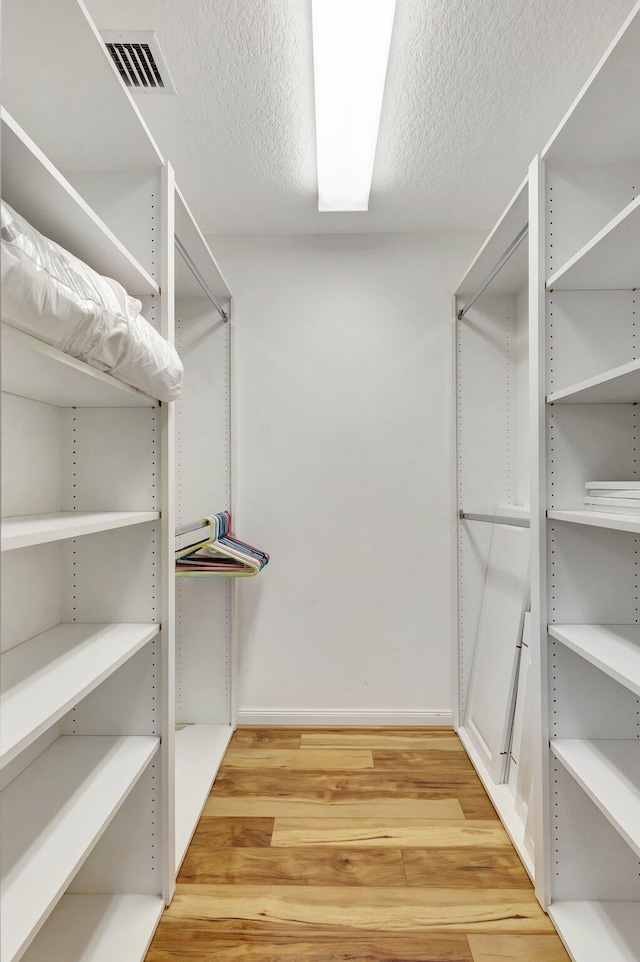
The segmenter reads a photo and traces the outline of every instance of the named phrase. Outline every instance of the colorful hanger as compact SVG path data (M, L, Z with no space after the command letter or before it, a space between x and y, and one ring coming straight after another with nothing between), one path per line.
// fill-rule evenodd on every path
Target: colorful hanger
M196 543L176 550L176 577L255 577L269 561L269 555L252 546L238 540L231 531L231 516L227 511L203 518L201 524L210 528L209 537Z

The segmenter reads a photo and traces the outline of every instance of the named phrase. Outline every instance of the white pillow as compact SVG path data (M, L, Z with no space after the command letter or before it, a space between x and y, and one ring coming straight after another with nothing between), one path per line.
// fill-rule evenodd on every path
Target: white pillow
M162 401L172 401L180 396L183 378L183 366L176 351L141 315L141 302L128 295L122 286L114 280L102 276L54 242L44 237L3 201L1 207L2 248L1 265L2 289L2 318L14 326L101 370L106 372Z

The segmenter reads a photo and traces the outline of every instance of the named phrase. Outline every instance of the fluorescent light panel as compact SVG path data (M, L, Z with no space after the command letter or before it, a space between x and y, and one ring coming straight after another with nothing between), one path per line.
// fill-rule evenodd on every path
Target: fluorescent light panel
M367 211L368 207L393 24L396 0L312 0L319 211Z

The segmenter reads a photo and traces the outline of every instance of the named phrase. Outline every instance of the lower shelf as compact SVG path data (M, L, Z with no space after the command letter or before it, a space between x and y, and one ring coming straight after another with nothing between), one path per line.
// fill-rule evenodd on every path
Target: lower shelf
M175 783L176 787L175 810L176 870L179 869L232 735L234 731L230 725L220 725L190 724L177 730L175 736Z
M550 635L615 680L640 696L640 625L596 625L586 624L568 625L550 624L548 630Z
M516 810L514 794L506 783L496 785L470 739L464 729L458 729L458 735L500 818L508 835L530 878L534 883L534 861L526 845L525 836L525 825Z
M570 901L552 903L549 913L571 957L574 962L637 962L640 957L640 902L631 902Z
M1 912L3 921L0 957L6 962L19 958L32 941L157 751L160 739L150 736L62 736L5 788L0 795L3 842L0 861L2 880Z
M116 962L141 962L144 958L164 908L163 900L159 897L135 895L74 895L64 895L37 938L23 958L23 962Z
M639 739L616 740L555 739L551 743L551 751L578 783L613 826L640 857L640 743Z
M0 655L1 692L0 709L0 767L9 762L68 710L96 687L157 634L160 629L159 624L102 624L69 623L58 625Z

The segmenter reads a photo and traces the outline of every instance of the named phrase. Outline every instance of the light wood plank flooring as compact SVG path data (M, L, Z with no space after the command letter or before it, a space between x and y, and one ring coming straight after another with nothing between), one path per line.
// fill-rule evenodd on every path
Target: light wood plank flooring
M235 733L181 870L174 901L164 915L145 962L569 962L569 957L535 898L531 884L457 737L449 730L426 729L306 730L243 728Z

